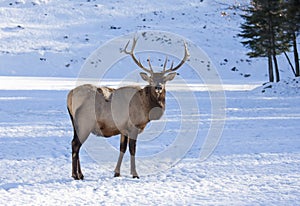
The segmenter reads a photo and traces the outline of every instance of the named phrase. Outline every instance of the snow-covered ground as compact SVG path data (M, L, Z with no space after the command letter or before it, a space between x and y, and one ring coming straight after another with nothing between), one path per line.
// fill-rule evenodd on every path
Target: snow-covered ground
M283 81L279 84L262 84L268 79L265 59L248 59L245 55L247 50L243 48L236 36L241 18L236 7L246 4L247 1L220 0L212 1L193 0L188 2L179 0L154 2L148 1L106 1L94 0L78 1L28 0L13 1L5 0L0 2L0 172L0 205L7 205L196 205L297 205L300 201L300 98L299 79L294 79L284 59L279 59ZM199 108L199 113L193 114L199 119L199 130L196 140L185 156L180 162L156 173L147 174L147 165L137 164L140 179L131 179L126 161L122 169L122 177L113 179L113 171L116 161L99 163L95 162L88 152L88 148L82 149L80 155L85 181L74 181L71 177L71 148L72 130L66 107L66 96L69 90L76 85L76 78L85 59L99 46L112 38L142 29L149 29L169 31L179 34L191 40L206 52L216 66L223 84L226 103L225 110L226 114L224 129L221 134L219 143L210 157L201 162L199 157L203 143L213 121L211 99L210 93L202 82L191 81L188 85ZM139 157L150 156L159 150L168 148L175 132L179 130L182 123L191 121L192 117L182 115L182 110L176 98L184 92L183 85L169 83L167 97L167 108L165 116L158 124L167 121L164 136L149 141L142 139L138 142L137 151ZM119 79L105 79L102 83L117 87ZM118 145L118 136L109 140L112 145ZM151 125L145 132L152 132Z
M24 205L29 204L42 205L73 204L134 205L148 204L185 205L189 204L212 205L295 205L299 202L300 174L300 149L299 130L300 110L298 105L300 101L300 96L293 96L264 95L256 92L242 91L226 91L227 111L226 124L220 142L210 157L204 161L199 161L199 142L197 141L182 161L170 169L146 176L140 173L141 179L135 180L130 177L128 167L123 167L123 178L113 178L113 167L103 167L91 159L85 150L81 150L82 164L83 170L86 177L85 181L74 181L71 177L71 144L72 130L65 106L66 90L1 90L0 95L0 112L1 116L0 131L1 150L0 157L0 183L1 205ZM199 139L203 138L210 125L210 104L206 92L199 91L195 93L202 112L200 116L201 122ZM149 153L156 145L149 145L139 142L137 152L141 155ZM171 123L180 126L180 118ZM166 119L170 119L173 114L168 111ZM158 146L168 143L162 139ZM141 172L146 169L138 166ZM170 111L174 105L168 105ZM113 141L118 141L118 137L114 137ZM183 120L188 121L189 117Z
M223 79L239 80L247 82L252 81L265 81L267 72L265 60L250 59L244 55L248 51L243 48L237 36L241 19L239 15L240 11L235 8L248 4L248 0L222 0L218 1L194 0L187 2L183 0L155 2L145 0L141 1L115 1L85 0L70 1L64 0L59 2L51 0L21 0L17 1L3 0L0 4L0 35L1 39L0 50L0 75L27 76L33 76L76 77L85 59L97 48L106 41L121 35L140 30L161 30L175 33L191 40L206 52L219 69L219 72ZM284 65L283 73L285 76L292 75L291 71Z

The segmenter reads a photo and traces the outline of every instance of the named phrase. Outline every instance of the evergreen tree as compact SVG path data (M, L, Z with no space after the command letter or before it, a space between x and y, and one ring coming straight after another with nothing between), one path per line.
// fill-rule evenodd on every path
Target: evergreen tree
M241 26L242 31L239 36L246 39L241 43L251 50L248 54L251 57L267 57L268 61L269 81L272 82L274 81L274 70L275 72L276 81L280 81L280 77L278 65L276 56L284 52L289 50L290 42L288 36L288 32L283 29L283 26L285 18L283 14L284 13L284 9L282 0L253 0L251 5L248 9L247 14L241 16L246 20Z
M285 2L286 11L285 15L286 19L285 24L286 29L290 36L290 40L293 48L294 59L295 65L295 69L292 67L295 76L300 76L299 59L299 57L297 47L297 36L299 35L300 27L300 0L289 0Z

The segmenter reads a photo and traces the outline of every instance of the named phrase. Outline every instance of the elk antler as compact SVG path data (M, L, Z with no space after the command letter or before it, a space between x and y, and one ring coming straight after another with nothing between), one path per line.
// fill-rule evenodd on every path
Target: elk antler
M134 50L136 45L137 39L138 38L133 38L133 40L132 47L130 51L127 51L127 48L130 42L130 39L128 42L125 47L122 51L123 52L126 54L129 54L132 58L135 63L142 69L147 72L151 74L153 74L153 70L150 62L150 57L147 59L150 69L145 68L140 61L141 60L137 60L134 54Z
M173 69L173 66L174 62L171 63L171 65L170 69L167 69L166 71L166 67L167 61L168 59L166 58L163 68L163 73L168 73L174 71L175 71L181 67L188 59L190 55L188 51L186 42L184 42L185 52L184 56L180 63L175 67Z

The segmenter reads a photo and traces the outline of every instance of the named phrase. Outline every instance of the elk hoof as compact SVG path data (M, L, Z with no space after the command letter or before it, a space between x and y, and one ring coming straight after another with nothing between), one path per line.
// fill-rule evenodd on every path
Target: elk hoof
M73 179L76 180L83 180L84 178L85 177L81 174L82 175L72 175Z
M135 178L138 179L139 179L139 176L135 175L133 175L134 180Z
M121 176L120 173L116 173L115 172L114 177L120 177Z

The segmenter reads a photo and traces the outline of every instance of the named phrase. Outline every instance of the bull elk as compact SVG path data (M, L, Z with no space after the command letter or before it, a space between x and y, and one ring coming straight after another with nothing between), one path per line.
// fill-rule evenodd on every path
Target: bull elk
M173 67L173 61L169 69L166 69L167 63L167 57L163 66L163 71L159 72L154 72L149 57L147 60L150 68L144 67L140 61L135 56L134 51L137 40L134 37L131 50L128 50L129 40L122 52L131 56L134 62L144 71L140 73L141 78L149 83L144 89L137 86L129 86L121 87L117 89L105 87L98 87L88 84L79 86L69 92L67 99L67 107L71 119L74 132L72 143L72 177L76 180L83 179L84 177L81 170L79 156L79 150L88 137L91 132L98 136L109 137L120 134L120 151L118 160L114 172L115 177L120 176L120 169L123 157L129 144L131 175L135 178L139 178L135 164L136 142L138 134L142 132L146 125L152 120L158 120L162 116L165 109L165 96L166 92L165 87L166 82L173 80L176 75L176 71L188 60L189 54L186 43L184 43L184 57L177 66Z

